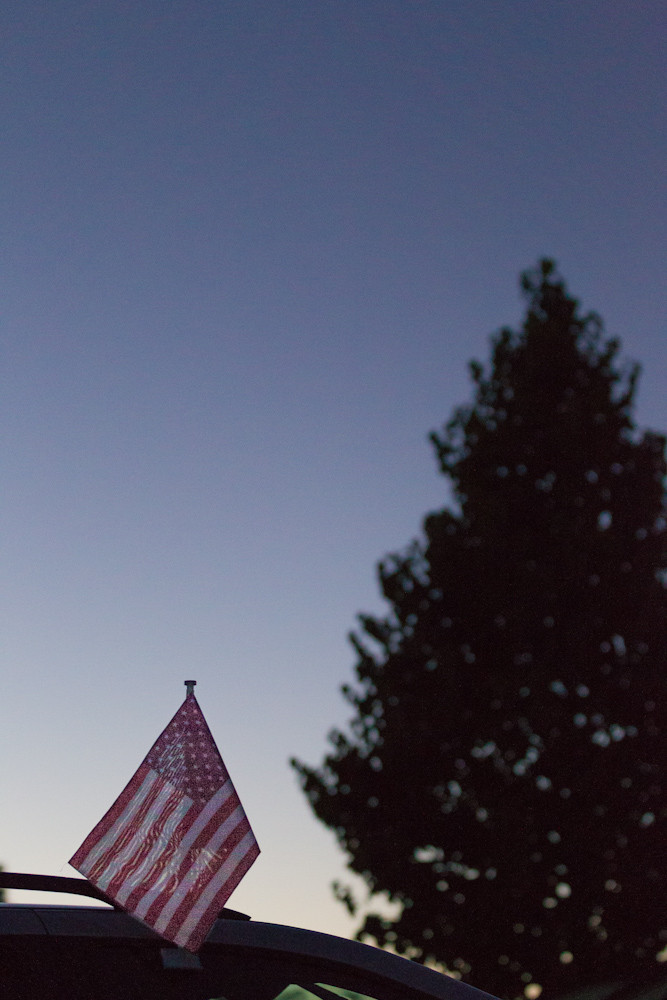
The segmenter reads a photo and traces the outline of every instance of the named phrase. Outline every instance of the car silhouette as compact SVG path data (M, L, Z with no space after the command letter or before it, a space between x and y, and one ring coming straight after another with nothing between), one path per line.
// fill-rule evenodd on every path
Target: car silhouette
M13 903L0 904L0 993L9 1000L214 1000L402 1000L492 1000L489 995L432 969L374 947L314 931L255 921L233 910L223 909L202 948L195 955L170 944L145 925L114 906ZM103 895L84 879L7 873L1 872L0 888L72 893L104 900Z

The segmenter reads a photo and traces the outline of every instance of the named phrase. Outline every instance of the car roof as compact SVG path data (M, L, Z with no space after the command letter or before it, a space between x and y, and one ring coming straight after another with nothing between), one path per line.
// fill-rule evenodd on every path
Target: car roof
M235 911L223 910L201 950L195 956L171 945L142 923L119 909L85 906L5 903L0 906L0 971L4 982L14 981L19 987L28 974L20 970L42 964L45 973L33 972L31 990L24 995L38 996L57 982L71 1000L93 989L96 997L106 996L104 989L109 986L109 996L169 997L173 996L248 998L255 1000L276 1000L290 985L305 992L293 993L294 997L341 996L330 992L315 992L323 983L377 1000L400 998L448 1000L488 1000L489 995L439 972L380 949L359 942L300 928L254 921ZM32 876L29 887L57 892L58 879ZM85 880L68 878L67 883L84 883L80 886L64 885L64 889L100 897L100 893L84 891ZM0 873L0 887L28 887L6 873ZM81 981L80 991L70 983ZM128 971L123 980L123 965Z

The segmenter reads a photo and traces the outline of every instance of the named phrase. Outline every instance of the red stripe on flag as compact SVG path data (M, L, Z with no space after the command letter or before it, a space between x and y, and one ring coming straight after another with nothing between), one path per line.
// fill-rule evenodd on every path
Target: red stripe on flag
M187 938L181 939L179 934L176 943L192 951L196 951L201 947L218 915L225 905L231 894L259 855L259 848L251 831L252 843L242 856L231 875L227 878L222 887L216 894L213 901L209 906L202 917L200 917L194 929Z
M178 887L178 872L183 862L182 852L188 849L183 847L183 842L187 840L187 835L198 819L198 810L192 805L187 813L169 833L159 857L155 861L150 871L142 877L140 884L133 888L125 900L118 899L128 911L133 912L149 894L159 888L159 892L169 894ZM149 923L150 917L148 912L144 914L138 914L142 920Z
M236 886L255 859L259 851L247 819L244 817L224 844L227 856L221 867L216 871L207 873L207 878L198 888L197 896L190 894L177 910L166 929L166 935L173 938L180 946L193 950L197 950L207 935L210 928ZM251 842L244 844L247 837Z
M137 905L139 916L152 926L175 893L192 891L189 886L183 887L184 880L217 830L223 825L240 805L239 801L229 784L230 793L228 798L222 802L219 809L207 817L205 815L210 803L202 809L196 818L197 822L203 822L202 828L194 830L192 841L186 836L177 847L179 858L178 868L175 872L175 884L170 887L165 885L158 895L151 901L149 909L143 914L141 904ZM224 789L220 789L218 795L224 794Z
M127 863L121 867L108 884L107 892L114 898L118 898L118 894L124 883L128 880L143 882L143 878L139 873L142 866L163 836L163 832L170 818L185 797L176 789L170 786L168 795L159 814L152 819L148 815L149 824L136 848Z
M178 944L191 950L196 950L205 938L217 915L241 877L256 858L258 850L252 831L249 829L202 892L199 899L192 900L191 910L184 918L179 929L174 931L173 940Z
M193 862L183 882L183 895L177 891L156 920L155 926L162 933L169 937L185 919L199 898L224 865L229 855L242 838L251 829L240 805L222 828L202 847L198 855L194 857Z
M106 835L119 817L125 810L138 791L151 769L144 761L130 780L121 794L111 807L86 838L69 862L74 867L79 871L81 865L98 841Z
M90 880L96 883L105 892L110 879L111 873L110 868L120 863L123 852L133 837L137 827L141 824L162 790L162 783L156 775L152 785L148 790L142 801L139 802L139 795L135 796L119 819L123 825L119 829L115 837L105 848L100 857L95 859L87 874ZM156 772L150 772L149 778Z

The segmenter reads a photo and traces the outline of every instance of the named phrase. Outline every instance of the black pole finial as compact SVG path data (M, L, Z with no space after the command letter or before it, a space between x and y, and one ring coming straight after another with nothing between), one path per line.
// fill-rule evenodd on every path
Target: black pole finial
M191 696L189 695L194 695L194 688L196 684L196 680L185 680L184 683L186 687L186 697Z

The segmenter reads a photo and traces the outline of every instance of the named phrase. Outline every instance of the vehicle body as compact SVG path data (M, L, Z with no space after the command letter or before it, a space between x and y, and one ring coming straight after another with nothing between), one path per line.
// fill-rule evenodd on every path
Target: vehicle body
M71 1000L247 1000L337 1000L492 1000L489 995L433 970L377 948L313 931L253 921L231 910L223 910L201 950L195 955L173 946L136 919L113 907L3 903L0 907L0 995L10 1000L49 1000L56 997ZM0 874L0 887L72 892L103 898L86 880Z

